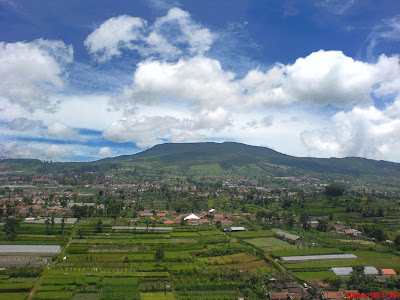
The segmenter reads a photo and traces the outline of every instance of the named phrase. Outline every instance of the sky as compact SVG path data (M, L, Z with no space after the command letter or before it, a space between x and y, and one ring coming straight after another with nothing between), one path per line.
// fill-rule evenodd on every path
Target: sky
M225 0L213 1L143 0L139 1L77 0L40 1L36 0L0 0L0 158L36 158L48 161L91 161L103 158L136 153L161 143L210 142L231 141L266 147L294 156L333 157L354 156L400 163L400 1L396 0Z

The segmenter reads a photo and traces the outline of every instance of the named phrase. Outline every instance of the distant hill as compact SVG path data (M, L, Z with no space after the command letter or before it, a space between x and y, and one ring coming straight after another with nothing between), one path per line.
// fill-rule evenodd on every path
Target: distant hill
M48 171L57 172L70 170L79 171L105 171L110 169L121 168L139 167L173 173L198 175L249 176L259 176L267 174L273 176L295 176L313 173L318 174L343 174L355 176L362 175L400 177L400 163L386 162L354 157L340 158L327 158L297 157L286 155L265 147L260 147L231 142L218 143L208 142L206 143L169 143L157 145L147 150L136 154L102 159L97 161L84 163L44 163L37 160L9 159L0 161L0 170L10 169L36 169L39 173Z

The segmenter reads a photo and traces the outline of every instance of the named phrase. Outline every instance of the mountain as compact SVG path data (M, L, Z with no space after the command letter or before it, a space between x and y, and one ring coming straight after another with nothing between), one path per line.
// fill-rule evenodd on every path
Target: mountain
M18 169L36 169L39 173L58 172L70 170L79 171L103 171L120 168L140 168L175 174L215 176L294 176L310 174L331 174L358 176L379 176L400 177L400 164L386 161L379 161L356 157L338 158L327 158L297 157L286 155L265 147L260 147L231 142L218 143L209 142L205 143L169 143L157 145L147 150L136 154L102 159L97 161L84 163L46 163L35 160L0 160L0 170L20 168Z

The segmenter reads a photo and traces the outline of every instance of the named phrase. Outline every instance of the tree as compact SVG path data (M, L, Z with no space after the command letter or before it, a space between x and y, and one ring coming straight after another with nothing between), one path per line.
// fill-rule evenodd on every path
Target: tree
M343 195L345 191L345 189L343 185L339 183L332 183L325 187L325 194L328 196L334 197L338 197Z
M61 234L65 233L64 232L64 230L66 219L64 216L61 221Z
M51 220L51 232L53 233L54 232L55 220L54 214L53 213Z
M102 233L103 231L103 222L100 220L99 220L96 226L96 229L97 233Z
M339 290L341 286L342 282L341 278L337 277L339 278L331 279L330 278L329 283L332 289L337 290Z
M286 224L288 228L293 228L294 222L295 224L295 218L294 220L293 216L291 216L286 220Z
M379 217L384 217L384 211L382 207L381 206L378 210L377 215Z
M83 230L82 229L78 229L77 234L79 239L83 239Z
M19 226L19 222L17 219L11 218L7 218L7 219L3 227L3 231L5 232L5 239L11 241L16 240L14 239L18 236L17 235L16 231Z
M318 231L326 232L328 229L328 221L326 220L319 220L319 222L317 228Z
M162 249L158 249L158 251L157 249L154 255L155 260L162 260L164 257L164 251Z
M46 234L49 235L51 234L51 231L49 226L50 224L50 220L48 217L45 222L46 228Z
M307 213L303 213L300 217L300 221L302 225L302 227L304 230L309 231L311 228L311 224L309 222L309 217Z
M220 222L219 219L216 223L216 225L217 229L221 230L222 226L221 220Z

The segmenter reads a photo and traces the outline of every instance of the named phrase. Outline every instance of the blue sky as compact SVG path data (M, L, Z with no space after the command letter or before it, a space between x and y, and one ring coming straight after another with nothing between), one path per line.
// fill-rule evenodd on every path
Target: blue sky
M287 154L298 156L335 157L356 156L400 162L400 66L399 62L400 36L400 2L395 0L376 1L364 0L278 1L274 0L244 1L234 0L206 1L25 1L0 0L0 129L0 158L34 158L57 161L84 161L137 152L157 144L167 142L236 141L254 145L266 146Z

